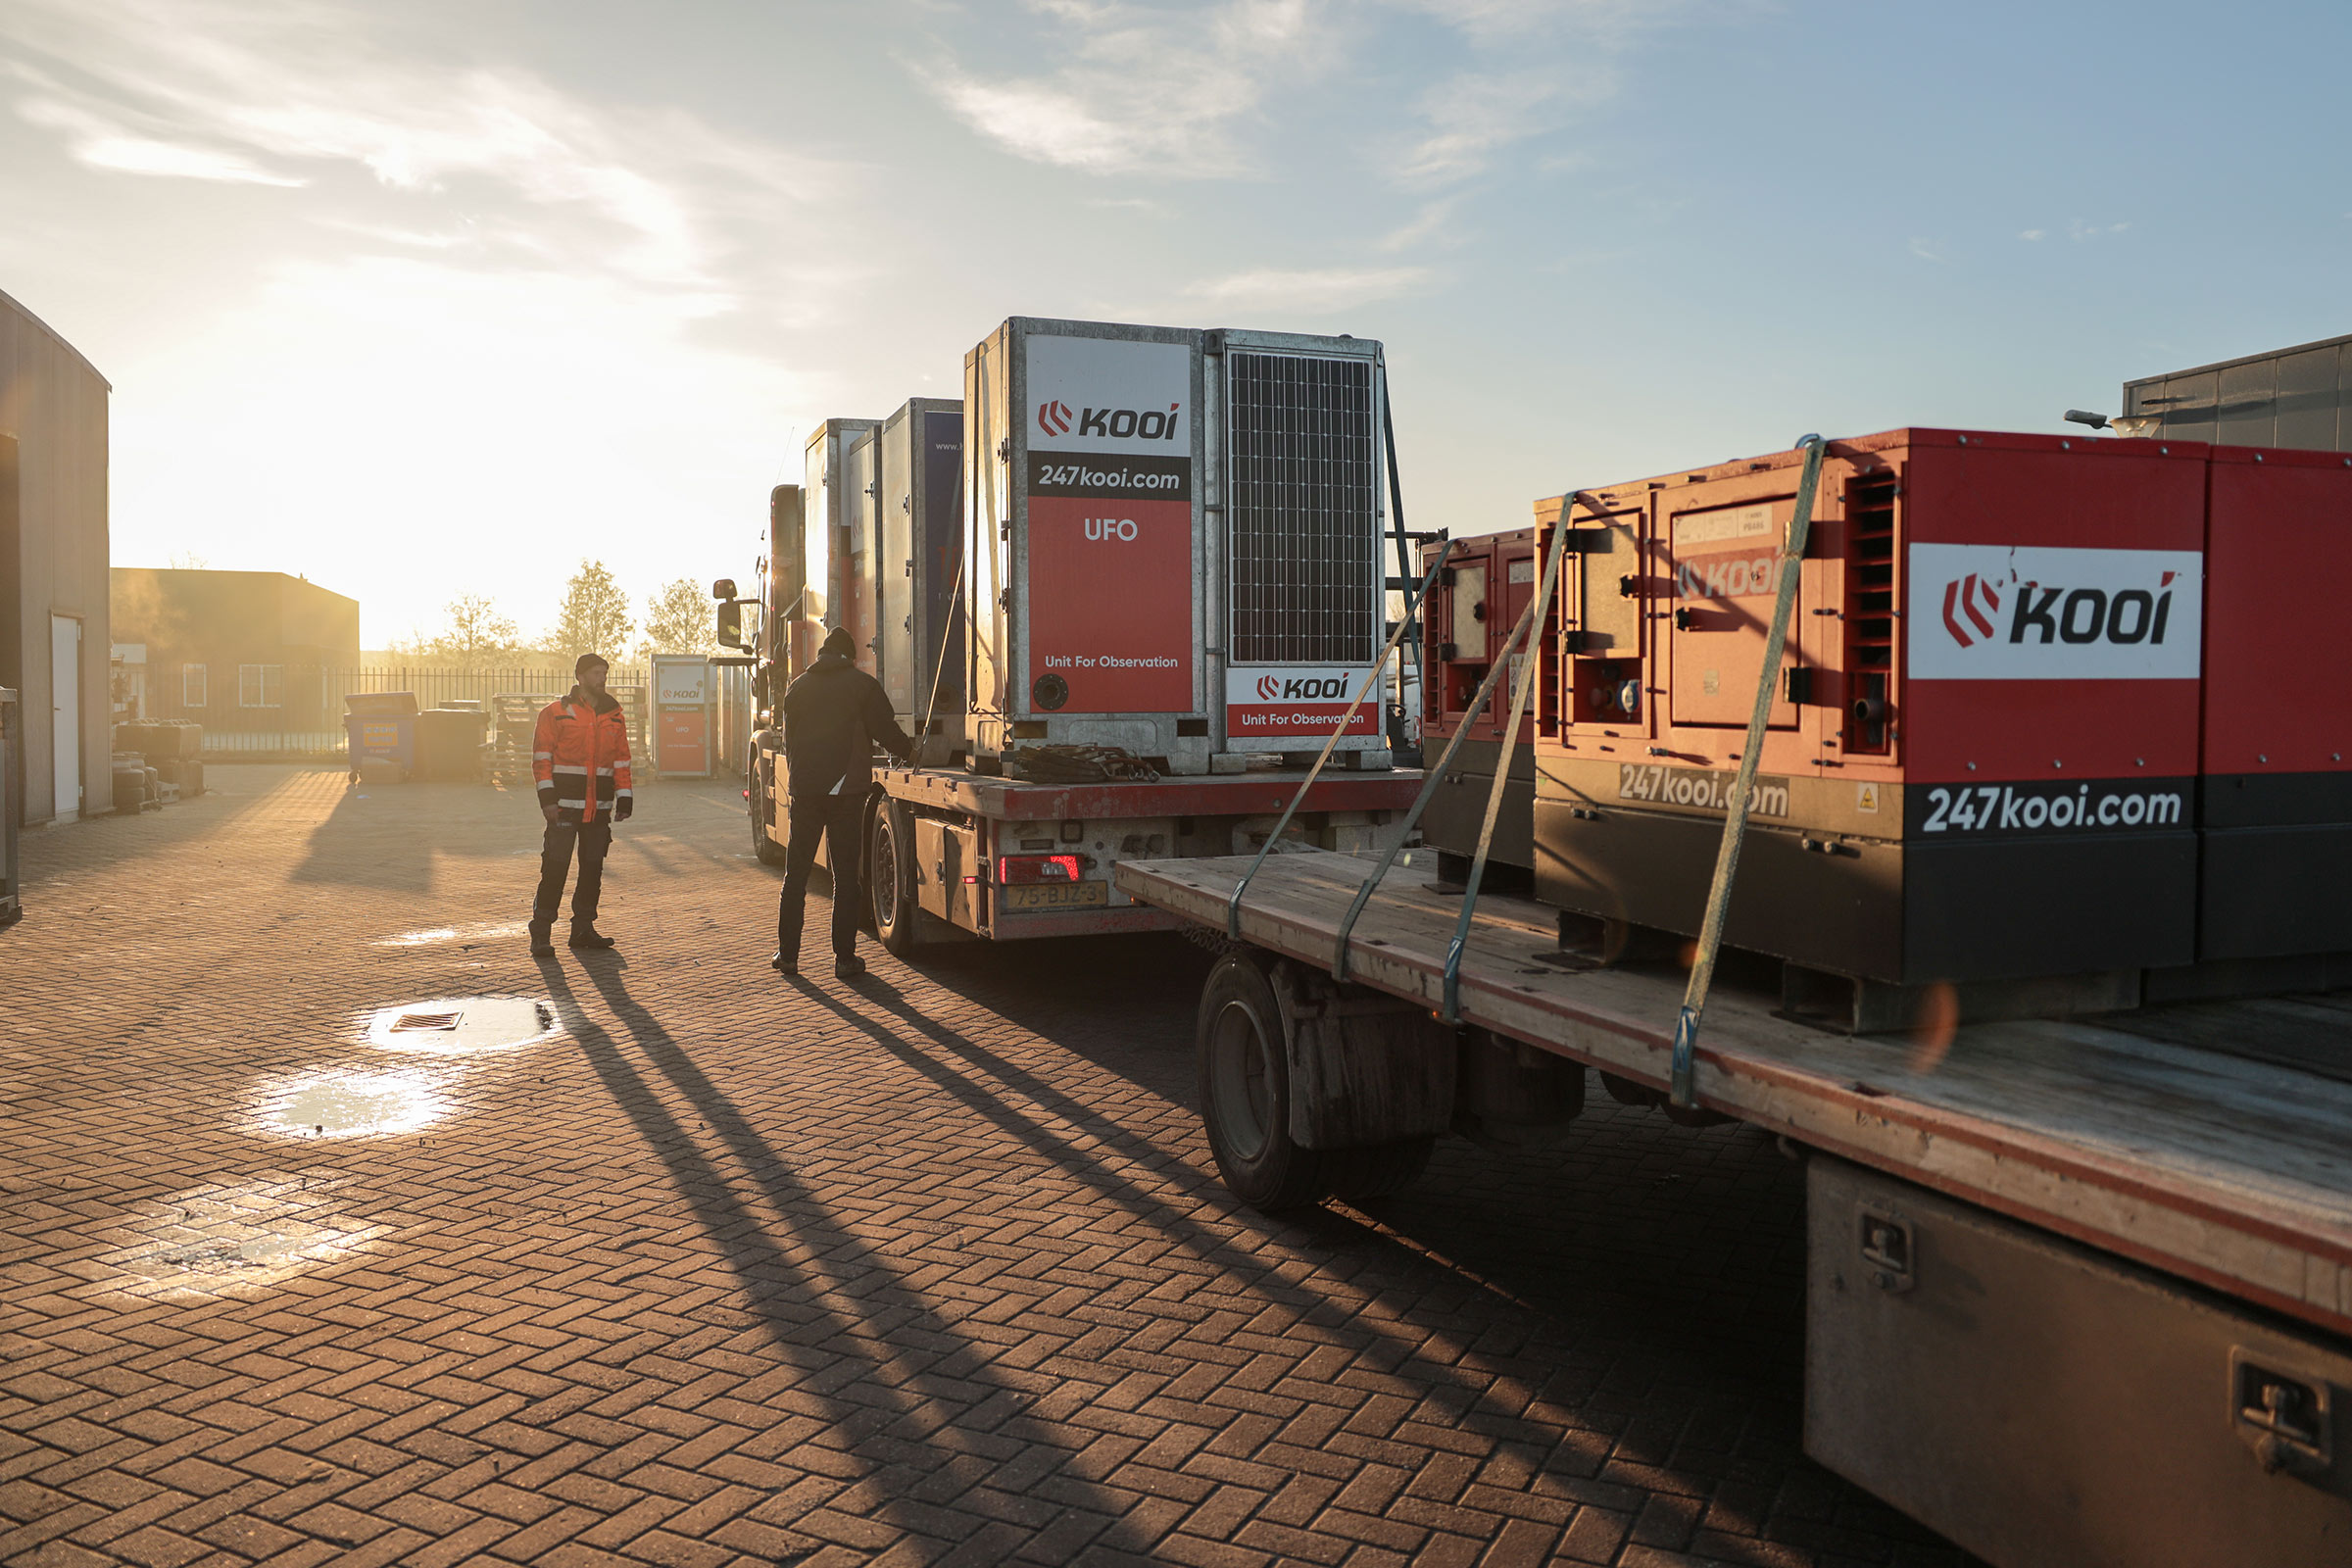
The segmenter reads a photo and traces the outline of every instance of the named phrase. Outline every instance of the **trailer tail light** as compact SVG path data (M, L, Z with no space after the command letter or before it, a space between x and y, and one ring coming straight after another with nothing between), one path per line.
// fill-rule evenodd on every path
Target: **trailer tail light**
M1076 855L1023 855L999 857L998 879L1002 885L1025 885L1045 883L1076 882L1080 880L1084 857Z

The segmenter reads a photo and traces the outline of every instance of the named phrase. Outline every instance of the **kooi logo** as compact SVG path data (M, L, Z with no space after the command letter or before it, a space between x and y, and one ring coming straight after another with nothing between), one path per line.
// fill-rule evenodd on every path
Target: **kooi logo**
M2160 647L2166 643L2178 571L2164 570L2154 589L2052 586L2029 579L2015 584L2005 642L2029 646L2104 644ZM1973 572L1947 584L1943 595L1942 623L1963 650L1999 636L1998 616L2003 599L1989 581Z
M1961 648L1971 647L1980 639L1995 636L1996 628L1986 612L1998 613L2001 599L1996 591L1977 573L1972 572L1946 586L1943 604L1943 622Z
M1037 412L1038 422L1047 435L1064 435L1070 429L1072 414L1068 406L1057 400L1051 400L1040 405Z
M1326 701L1339 699L1347 695L1348 676L1344 674L1327 677L1283 677L1269 674L1259 677L1254 686L1260 701Z

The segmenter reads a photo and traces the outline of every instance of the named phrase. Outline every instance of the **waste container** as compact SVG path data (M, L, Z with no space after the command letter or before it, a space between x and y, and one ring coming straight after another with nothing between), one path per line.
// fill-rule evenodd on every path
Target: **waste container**
M480 776L483 751L488 732L488 715L478 709L444 708L427 710L416 715L411 778L437 781L473 781Z
M10 924L22 916L19 863L18 829L21 802L16 770L18 763L18 692L0 686L0 927Z
M414 692L353 693L345 697L349 761L351 774L358 776L370 763L387 764L405 778L415 769L416 721L420 707Z
M138 753L114 753L111 758L111 808L118 814L138 814L150 801L149 769Z

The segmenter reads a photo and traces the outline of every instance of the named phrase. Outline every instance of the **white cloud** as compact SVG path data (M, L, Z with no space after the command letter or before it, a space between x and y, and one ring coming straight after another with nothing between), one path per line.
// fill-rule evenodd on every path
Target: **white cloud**
M440 70L372 45L369 14L329 4L291 9L217 0L122 0L102 10L61 0L14 0L0 18L0 34L70 64L78 87L62 86L63 74L16 70L46 89L18 108L27 121L67 132L80 161L142 172L290 185L304 182L261 163L363 168L389 190L433 195L462 180L482 179L550 212L582 217L605 231L574 251L647 282L703 285L715 251L710 212L697 206L697 187L754 188L770 201L806 201L827 182L814 162L724 138L686 115L596 110L521 71Z
M953 63L915 68L924 84L974 130L1031 161L1101 173L1144 172L1188 178L1228 177L1252 172L1254 166L1236 140L1235 125L1255 112L1275 77L1295 84L1316 71L1314 10L1307 0L1228 0L1208 11L1168 11L1124 0L1033 0L1032 8L1055 19L1053 54L1068 62L1051 74L992 78Z
M1941 264L1946 260L1942 242L1914 236L1909 243L1909 251L1914 257L1931 263Z
M239 155L219 148L141 135L83 108L49 97L35 96L18 104L19 117L31 124L67 133L71 155L88 167L121 172L299 188L305 180L268 170Z
M2046 231L2039 228L2032 228L2021 231L2019 239L2031 242L2038 242L2046 236Z
M1250 310L1299 315L1326 314L1407 293L1431 278L1428 268L1408 267L1385 269L1255 270L1195 283L1181 290L1185 297L1221 311Z
M1400 173L1407 182L1422 185L1451 183L1483 172L1494 152L1512 143L1554 127L1563 92L1561 81L1549 73L1529 72L1495 74L1465 73L1439 84L1424 94L1419 107L1429 131L1405 156Z
M1452 221L1459 198L1449 197L1425 203L1412 219L1389 232L1376 243L1376 249L1392 253L1407 249L1446 234Z

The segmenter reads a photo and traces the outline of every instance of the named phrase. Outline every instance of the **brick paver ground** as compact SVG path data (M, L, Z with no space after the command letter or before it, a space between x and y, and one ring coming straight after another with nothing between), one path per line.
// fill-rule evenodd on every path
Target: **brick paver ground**
M1191 1107L1190 1017L1205 956L1173 937L950 952L913 970L881 956L857 987L766 969L775 874L748 858L739 800L720 785L656 785L612 856L607 922L621 950L534 963L519 933L537 837L530 803L482 786L350 789L331 771L218 767L218 793L154 813L29 834L25 921L0 939L0 1558L25 1564L1071 1562L1261 1563L1960 1564L1959 1554L1799 1455L1800 1173L1752 1132L1681 1130L1598 1097L1562 1151L1511 1157L1449 1142L1418 1192L1379 1206L1271 1222L1226 1200ZM497 1050L430 1031L368 1039L376 1009L458 995L544 999L560 1027L540 1042Z

